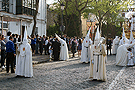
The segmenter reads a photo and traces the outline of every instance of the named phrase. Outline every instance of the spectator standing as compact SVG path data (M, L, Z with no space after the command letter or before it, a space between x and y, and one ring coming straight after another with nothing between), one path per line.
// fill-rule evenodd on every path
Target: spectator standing
M45 50L45 42L46 38L44 34L43 36L43 50Z
M31 42L32 54L35 54L35 51L36 39L34 36L35 35L32 35Z
M39 40L38 35L36 35L36 46L35 51L36 49L36 54L38 54Z
M46 37L45 44L45 55L49 54L48 51L49 53L48 42L48 37Z
M71 52L73 53L73 57L75 57L75 55L74 55L76 52L76 42L75 41L77 40L73 39L71 47Z
M4 35L2 35L1 40L1 66L3 70L5 67L4 62L5 64L5 56L6 44L4 40Z
M110 51L110 56L111 54L111 47L112 41L111 40L107 40L107 54L108 56L108 51Z
M7 43L9 40L10 35L11 37L11 32L7 32L7 34L5 42Z
M64 40L66 41L68 49L69 51L69 39L68 39L66 34L64 34Z
M79 38L78 45L78 57L81 56L82 44L81 38L80 40Z
M21 35L19 35L18 42L21 42Z
M59 60L60 50L60 45L61 45L57 38L56 39L53 43L52 48L53 48L54 60L55 61Z
M51 61L52 55L52 44L50 44L49 49L50 59Z
M40 35L39 42L40 54L41 56L43 52L43 39Z
M9 40L6 44L6 50L7 54L6 65L6 70L8 74L9 70L9 64L11 64L11 73L14 73L14 68L13 70L14 66L13 68L14 64L13 66L14 61L15 51L13 40L13 37L11 36L10 35Z
M18 34L15 34L16 38L16 44L18 41Z

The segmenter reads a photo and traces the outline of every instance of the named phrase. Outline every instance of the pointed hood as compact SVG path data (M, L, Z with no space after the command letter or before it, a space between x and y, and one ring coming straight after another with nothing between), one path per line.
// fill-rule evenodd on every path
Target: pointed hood
M61 39L55 32L56 38L58 38L59 41Z
M133 35L132 30L131 30L129 43L132 44L134 39Z
M83 45L86 47L88 47L90 42L90 36L89 38L91 28L90 28L83 42Z
M95 41L99 40L100 38L99 28L97 26L97 33L96 31Z
M91 27L90 28L85 38L85 39L89 40L90 36L89 38Z
M123 26L123 31L122 38L125 38L125 35L124 28Z
M24 44L28 43L27 36L26 24L25 27L24 34L23 41Z

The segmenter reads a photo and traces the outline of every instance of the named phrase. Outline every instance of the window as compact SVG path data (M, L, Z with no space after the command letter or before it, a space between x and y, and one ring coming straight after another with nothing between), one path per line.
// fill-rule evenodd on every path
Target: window
M36 0L17 0L17 14L23 14L30 15L34 16L35 10L36 9L34 9L36 4Z
M9 0L2 0L2 9L4 9L4 11L9 12Z

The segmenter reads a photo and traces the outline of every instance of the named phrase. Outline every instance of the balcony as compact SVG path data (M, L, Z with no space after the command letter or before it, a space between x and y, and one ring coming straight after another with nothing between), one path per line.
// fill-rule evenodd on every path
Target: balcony
M16 12L17 15L23 14L22 15L24 14L27 15L35 16L34 15L36 11L37 10L33 9L27 7L21 6L23 7L17 7Z
M35 3L25 2L25 0L17 0L16 5L16 14L19 15L29 15L34 16L34 15L36 11L35 7L33 6L37 5ZM29 1L34 2L34 0L31 1L32 0L27 0ZM30 6L28 6L29 3Z

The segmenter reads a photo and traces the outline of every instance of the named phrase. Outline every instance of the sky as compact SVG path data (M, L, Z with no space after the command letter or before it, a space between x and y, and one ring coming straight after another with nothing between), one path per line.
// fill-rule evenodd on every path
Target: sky
M47 4L51 4L55 2L54 0L47 0Z

